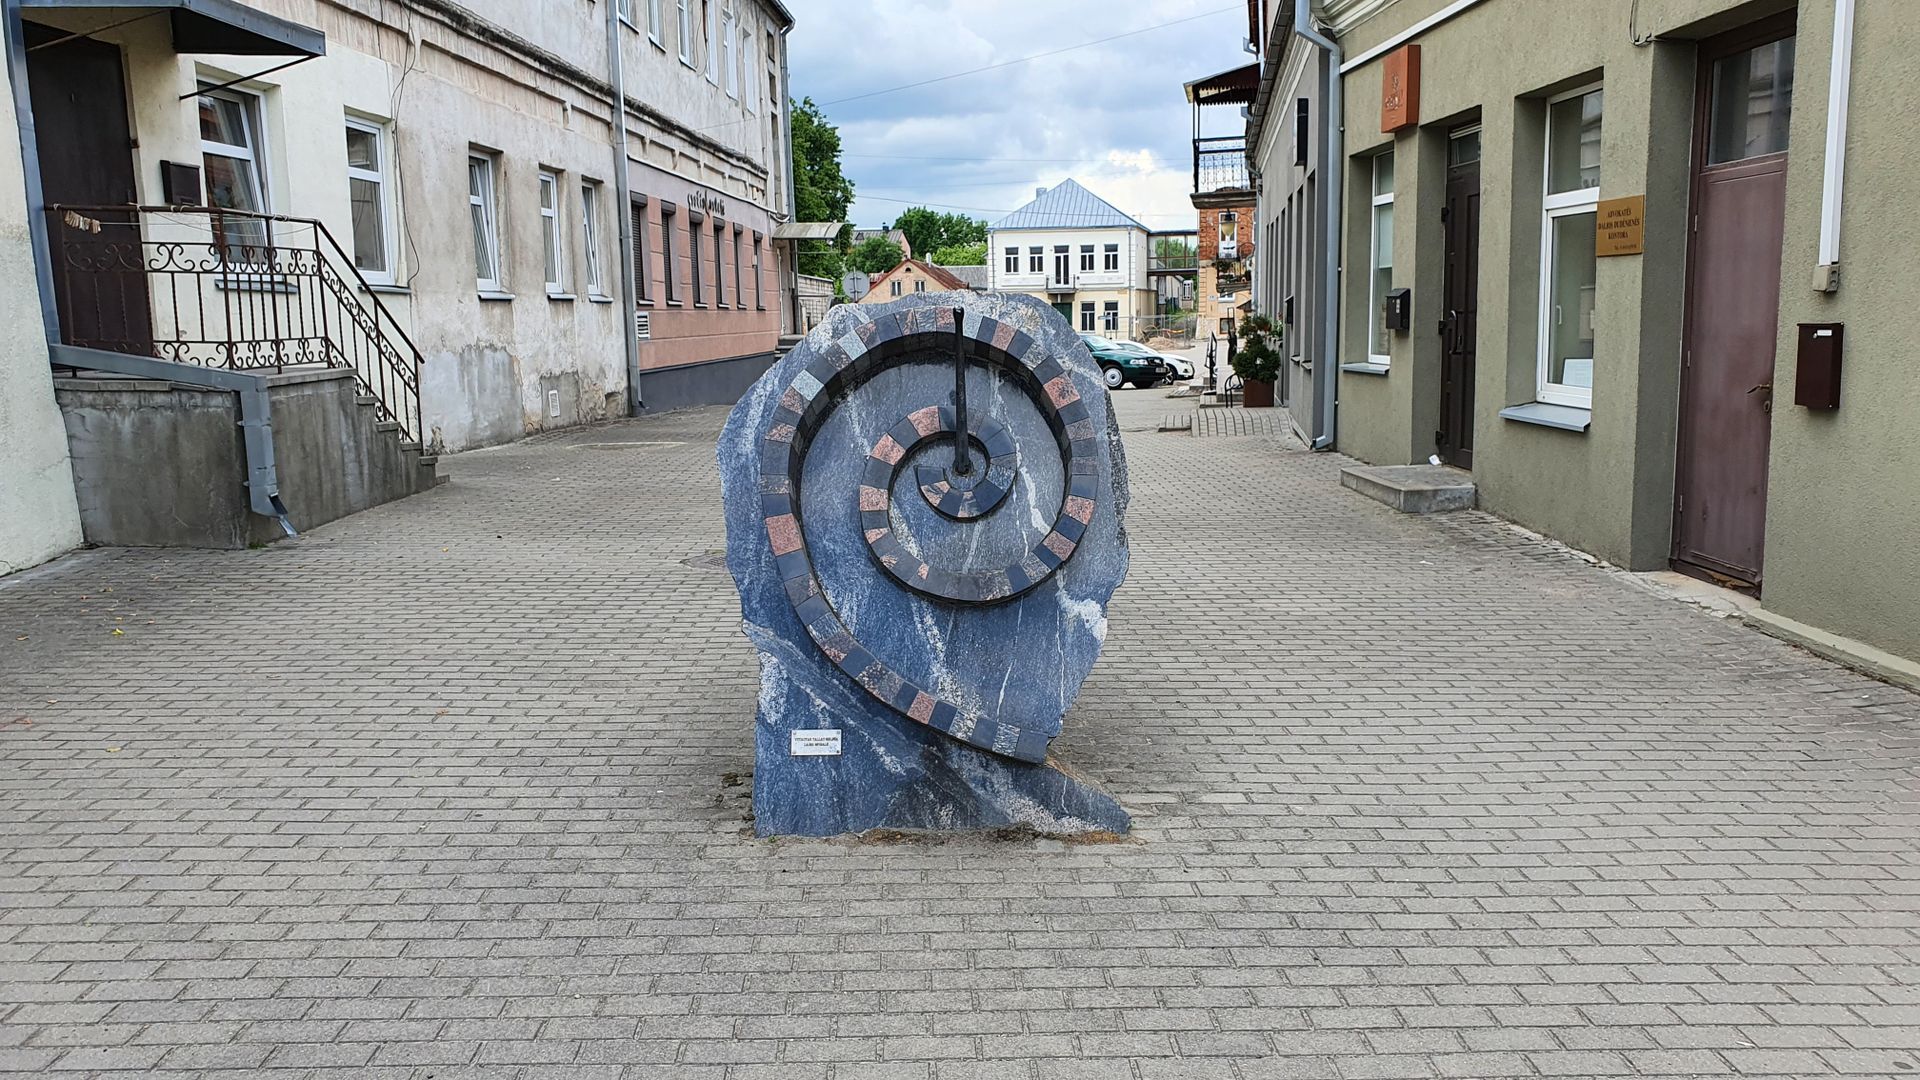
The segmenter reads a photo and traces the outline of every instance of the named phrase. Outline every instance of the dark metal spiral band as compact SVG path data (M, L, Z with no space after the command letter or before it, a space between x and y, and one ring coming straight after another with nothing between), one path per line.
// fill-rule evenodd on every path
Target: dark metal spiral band
M807 552L800 511L803 467L810 442L843 396L883 370L924 358L932 350L949 347L954 333L954 309L929 306L882 314L828 345L789 383L761 442L760 493L763 522L789 599L819 649L870 695L906 717L975 746L1024 761L1044 761L1049 735L1042 730L973 714L919 686L884 663L856 641L827 599ZM1099 458L1093 420L1065 368L1016 327L969 313L960 328L972 358L1006 373L1022 387L1046 421L1062 456L1062 502L1046 535L1015 564L981 573L952 573L909 556L893 534L887 510L871 493L889 498L898 470L920 443L952 432L952 416L937 407L919 410L878 441L869 457L862 490L862 524L872 553L893 580L921 594L951 603L983 605L1007 602L1039 586L1070 558L1098 506ZM989 481L994 462L1012 453L1011 438L997 457L988 434Z

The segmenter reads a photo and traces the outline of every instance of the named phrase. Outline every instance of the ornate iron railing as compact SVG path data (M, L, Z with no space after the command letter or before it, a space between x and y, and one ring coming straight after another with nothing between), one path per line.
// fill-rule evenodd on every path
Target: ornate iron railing
M1251 185L1247 162L1244 136L1197 138L1193 140L1193 192L1197 194L1235 190L1249 190Z
M419 389L422 355L324 225L315 220L199 207L62 206L48 207L54 283L64 344L211 367L255 371L315 365L352 369L363 392L377 400L380 419L397 422L406 438L419 442L424 436Z

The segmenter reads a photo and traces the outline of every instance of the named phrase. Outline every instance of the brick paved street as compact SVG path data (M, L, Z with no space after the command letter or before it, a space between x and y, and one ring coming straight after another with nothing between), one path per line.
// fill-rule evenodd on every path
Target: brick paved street
M1133 574L1114 602L1110 643L1056 749L1134 810L1137 838L1105 847L1038 841L754 841L744 832L756 671L726 573L699 560L722 545L712 451L720 410L598 427L451 459L449 486L256 552L97 551L0 581L0 1071L171 1076L1147 1080L1457 1076L1909 1075L1920 1070L1920 700L1646 592L1478 514L1406 519L1338 487L1339 460L1268 438L1157 433L1160 418L1191 403L1130 390L1118 395L1133 469Z

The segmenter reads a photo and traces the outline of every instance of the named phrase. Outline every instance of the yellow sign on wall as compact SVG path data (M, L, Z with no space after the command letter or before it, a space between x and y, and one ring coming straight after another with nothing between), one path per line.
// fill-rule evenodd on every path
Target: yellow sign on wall
M1644 250L1644 219L1645 195L1636 195L1600 201L1597 205L1597 217L1596 256L1601 257L1642 254Z

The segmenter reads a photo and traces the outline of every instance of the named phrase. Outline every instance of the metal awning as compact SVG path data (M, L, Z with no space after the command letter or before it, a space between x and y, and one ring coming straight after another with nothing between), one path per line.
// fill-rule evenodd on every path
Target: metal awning
M102 16L108 23L120 23L151 15L165 14L170 21L174 48L177 53L313 57L325 55L325 37L322 32L251 8L236 0L148 0L131 3L126 0L18 0L24 15L39 11Z
M843 227L843 222L786 222L777 225L773 233L773 238L777 240L797 240L801 239L820 240L831 240L837 237Z
M1260 79L1260 66L1257 62L1185 83L1186 98L1196 106L1237 104L1244 105L1253 103L1257 93Z

